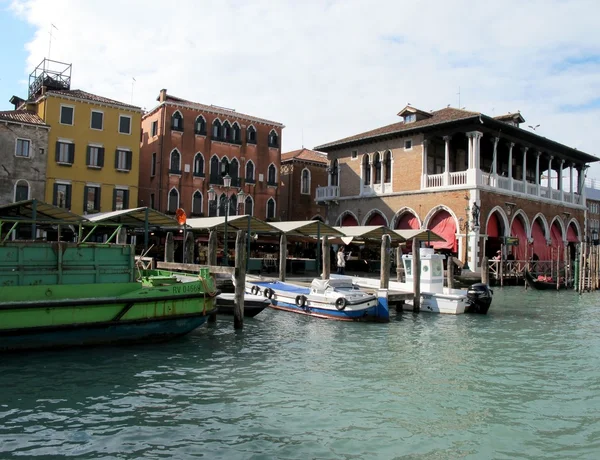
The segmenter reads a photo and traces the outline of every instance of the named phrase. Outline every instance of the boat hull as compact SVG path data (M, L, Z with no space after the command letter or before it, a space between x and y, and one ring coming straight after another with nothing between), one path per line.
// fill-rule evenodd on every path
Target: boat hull
M524 273L526 283L531 289L536 290L557 290L565 288L564 284L560 284L557 289L557 282L549 282L539 281L535 279L531 273L526 269Z
M245 294L244 301L244 317L254 317L270 306L269 300L263 297L250 294ZM223 293L216 296L216 303L219 314L230 315L234 315L234 294Z

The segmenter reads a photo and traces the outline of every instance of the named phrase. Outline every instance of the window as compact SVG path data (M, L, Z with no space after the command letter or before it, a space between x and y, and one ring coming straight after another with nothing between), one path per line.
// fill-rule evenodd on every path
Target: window
M225 121L222 126L222 136L220 136L224 139L222 140L229 141L231 140L231 129L230 125L228 121Z
M151 169L150 173L151 177L154 177L156 173L156 154L154 151L151 156Z
M16 142L16 146L15 155L18 157L24 157L28 158L30 155L30 140L22 139L17 139Z
M170 166L169 173L172 174L181 174L181 155L176 149L171 152L170 159Z
M56 152L55 159L57 163L65 165L72 165L74 161L75 144L70 143L58 141L56 145Z
M276 179L276 170L275 165L271 164L268 169L267 181L267 185L276 186L277 184Z
M390 183L391 181L391 176L392 160L391 153L392 152L388 151L385 153L384 166L384 171L385 169L384 178L384 182L386 183Z
M202 193L200 191L196 191L193 196L192 205L192 214L195 215L199 215L202 213L203 201Z
M212 136L214 140L217 140L221 138L221 123L217 118L213 123L213 127Z
M103 128L103 112L92 110L91 113L91 129L100 130L104 129Z
M239 126L237 122L235 122L232 128L231 142L239 144L240 142L241 144L241 131Z
M53 205L66 209L70 209L71 205L71 184L61 183L55 183L53 193Z
M220 177L220 164L217 156L213 155L211 158L210 165L210 183L213 184L219 184L218 180Z
M60 124L69 125L73 125L74 111L74 107L70 106L61 105L60 110Z
M172 188L169 193L168 204L168 212L173 213L179 208L179 194L177 190L178 189Z
M335 159L332 166L331 171L331 185L334 186L338 186L339 168L339 164L337 159Z
M98 186L84 186L84 213L91 213L100 211L100 198L101 188Z
M115 169L122 171L130 171L132 166L132 152L127 150L117 149L115 153Z
M407 123L411 123L416 121L416 114L410 114L404 116L404 122Z
M216 200L209 201L209 217L213 217L217 216L217 200L215 199Z
M228 204L228 200L225 194L221 194L221 195L219 199L219 206L218 213L219 211L219 216L225 216L225 214L229 207Z
M235 193L230 196L229 201L229 216L233 216L237 215L237 196Z
M157 135L158 129L158 121L154 120L156 121L152 121L151 126L151 137L155 137Z
M206 134L206 123L205 119L201 116L200 116L196 118L195 125L195 134L204 135Z
M171 121L171 129L175 131L179 131L182 132L183 130L183 118L182 114L178 111L175 111L172 116Z
M86 165L92 168L102 168L104 165L104 148L99 146L87 146Z
M15 196L14 200L15 202L24 201L29 199L29 185L27 181L23 180L19 180L16 184L15 189Z
M254 164L251 160L246 163L246 168L245 181L251 183L255 183L254 170Z
M275 217L275 201L273 198L269 198L268 202L267 203L267 211L266 215L267 219L274 219Z
M193 175L196 177L203 177L205 176L204 169L204 159L202 154L201 153L197 153L194 158L194 166Z
M353 150L351 153L351 159L354 160L358 158L358 152L357 150Z
M45 151L45 149L41 147L39 149L39 153L40 155L44 155Z
M129 190L121 188L115 188L113 192L113 211L118 210L128 209L129 205L128 201L129 199Z
M239 164L237 159L233 158L229 165L229 174L231 178L231 185L236 187L240 186L239 173Z
M364 156L363 154L363 173L364 185L370 185L371 181L371 170L370 166L369 155L365 154Z
M126 134L131 134L131 116L121 115L119 117L119 133Z
M379 184L381 181L382 166L381 161L381 154L376 152L375 157L374 167L375 171L375 176L374 180L375 184Z
M269 134L268 143L269 147L278 147L278 136L275 130L271 130L271 131Z
M301 181L301 193L304 194L310 194L310 184L311 178L310 171L306 168L302 170Z
M151 209L155 209L155 195L156 194L152 193L150 195L150 207Z
M409 139L404 141L404 148L405 150L409 150L412 149L412 139Z
M247 132L247 143L256 144L256 130L252 125L248 127Z
M247 196L245 200L245 214L248 215L253 215L253 201L251 196Z

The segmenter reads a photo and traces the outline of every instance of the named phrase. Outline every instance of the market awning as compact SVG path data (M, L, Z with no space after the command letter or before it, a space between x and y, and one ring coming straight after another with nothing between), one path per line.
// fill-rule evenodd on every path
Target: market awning
M299 235L315 237L320 236L338 236L343 238L344 234L335 228L317 220L311 220L309 221L297 221L273 222L272 225L279 230L278 231L287 235Z
M393 231L402 237L407 241L412 241L415 237L419 241L429 242L442 241L446 241L444 238L430 230L424 229L403 229L399 230L395 230Z
M215 230L219 232L223 232L225 228L225 216L220 217L211 217L187 219L186 225L193 230L203 230L208 231ZM260 220L254 217L250 217L250 232L257 233L276 233L280 231L269 223ZM227 219L227 226L228 230L248 230L248 215L242 215L240 216L229 216Z
M176 220L172 217L168 216L153 209L144 207L94 214L87 216L88 220L95 223L104 224L121 224L134 227L144 228L147 217L149 227L159 227L168 226L172 227L177 226Z
M85 222L87 219L66 209L62 208L40 201L34 199L12 203L0 206L0 218L20 220L31 220L51 222L62 222L75 224Z
M367 239L372 240L377 240L381 241L383 235L386 234L390 235L391 241L394 242L402 242L406 239L401 235L385 226L381 225L375 225L373 226L359 226L337 227L333 227L344 234L341 239L346 245L351 243L354 240L363 240Z

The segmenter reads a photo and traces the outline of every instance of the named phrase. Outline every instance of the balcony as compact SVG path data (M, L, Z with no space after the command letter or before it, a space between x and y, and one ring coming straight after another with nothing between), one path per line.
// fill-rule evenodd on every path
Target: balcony
M340 195L340 186L319 186L316 190L316 201L319 202L330 201L339 199Z
M209 184L223 186L223 177L219 175L214 175L210 174ZM231 187L241 187L241 179L237 177L232 177L231 180Z
M245 178L245 183L251 185L255 185L256 183L256 182L255 178Z

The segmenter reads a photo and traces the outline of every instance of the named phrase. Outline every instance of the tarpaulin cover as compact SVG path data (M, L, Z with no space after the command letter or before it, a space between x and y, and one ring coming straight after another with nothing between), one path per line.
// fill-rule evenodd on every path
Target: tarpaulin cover
M358 226L358 222L357 221L352 215L348 214L344 216L341 222L341 226Z
M490 218L488 222L486 232L488 237L497 237L500 235L498 221L496 213L493 213Z
M549 247L548 247L544 231L541 225L537 219L533 224L532 228L533 248L533 252L538 256L540 260L550 260L549 251Z
M562 232L560 228L557 223L554 223L551 228L551 237L552 245L554 248L563 247L563 241Z
M518 238L519 242L519 246L514 246L507 252L513 254L516 260L527 260L527 248L528 248L526 232L522 220L518 217L513 220L511 228L511 236Z
M378 213L374 213L369 219L367 223L365 224L368 226L380 225L387 226L387 224L384 218Z
M417 217L409 213L405 213L397 222L395 228L398 229L420 229L419 223Z
M576 232L574 225L569 225L567 233L567 241L570 242L579 242L579 239Z
M456 227L454 220L448 212L441 210L431 220L428 228L445 239L447 241L432 242L431 246L436 249L448 249L453 252L457 252Z

